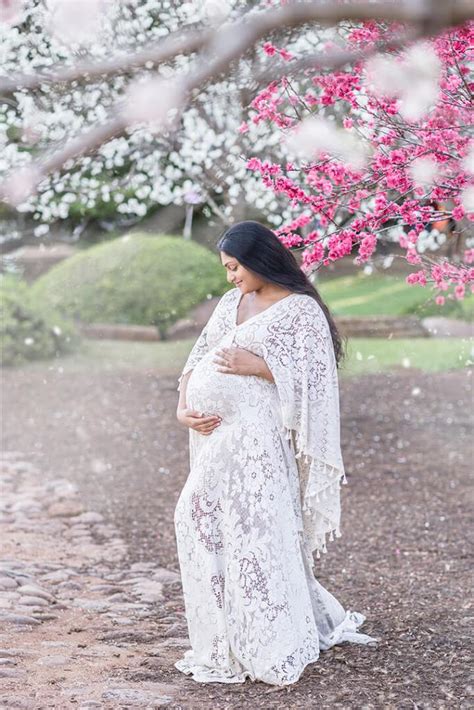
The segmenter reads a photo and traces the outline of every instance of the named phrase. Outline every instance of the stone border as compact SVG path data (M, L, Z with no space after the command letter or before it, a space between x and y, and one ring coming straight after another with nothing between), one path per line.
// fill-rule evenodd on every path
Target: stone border
M104 324L99 323L89 324L85 324L79 323L78 326L81 332L85 337L93 339L112 339L134 341L161 341L160 335L155 327L132 325Z
M409 338L430 337L435 334L429 328L425 326L423 321L414 316L401 317L397 316L382 316L344 317L340 316L334 319L343 334L349 337L366 337ZM162 340L156 328L143 326L106 324L97 323L93 324L79 324L80 331L85 337L95 339L113 339L129 341L154 342ZM198 337L204 324L188 319L180 319L170 330L166 341L173 341L186 338ZM459 321L453 319L443 319L456 325ZM453 324L453 336L457 331Z

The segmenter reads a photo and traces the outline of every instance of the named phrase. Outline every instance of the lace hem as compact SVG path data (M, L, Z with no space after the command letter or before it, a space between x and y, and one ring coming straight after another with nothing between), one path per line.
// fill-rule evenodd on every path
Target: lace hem
M375 647L380 638L370 636L356 630L364 623L366 619L365 615L355 611L347 610L344 618L329 636L325 637L320 637L320 646L321 650L327 650L333 646L346 642L362 644Z
M279 682L258 678L253 672L242 667L241 671L231 667L225 668L213 668L208 666L196 664L193 658L193 650L189 649L185 653L183 658L174 663L174 667L187 675L192 675L192 679L197 682L206 683L218 682L223 683L244 683L248 677L252 682L259 681L264 682L270 685L285 686L297 682L308 665L319 660L320 653L301 664L301 667L283 681ZM319 642L320 651L326 651L336 645L344 643L356 643L374 647L381 639L356 631L366 620L366 616L358 612L347 610L343 620L328 637L320 635Z
M194 681L204 683L220 682L223 683L244 683L248 677L254 682L256 679L253 673L248 671L237 672L231 668L212 668L208 666L196 664L193 659L193 652L192 649L186 651L183 658L178 660L173 666L187 675L192 675Z

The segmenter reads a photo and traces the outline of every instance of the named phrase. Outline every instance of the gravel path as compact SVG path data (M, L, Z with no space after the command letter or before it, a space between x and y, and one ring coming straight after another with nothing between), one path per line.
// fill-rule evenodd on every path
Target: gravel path
M362 631L383 638L377 649L353 645L336 646L307 668L299 683L282 689L248 682L243 686L199 685L172 668L186 637L172 519L175 504L187 474L187 432L175 422L176 379L153 372L80 373L66 376L55 370L12 369L3 371L3 442L0 569L0 708L112 708L135 707L213 708L471 708L474 704L469 684L470 578L472 571L472 507L469 502L469 474L472 467L472 369L433 374L408 370L341 380L342 443L349 486L342 486L342 537L329 544L329 553L316 562L316 576L344 605L368 616ZM16 621L11 616L34 618L32 622Z

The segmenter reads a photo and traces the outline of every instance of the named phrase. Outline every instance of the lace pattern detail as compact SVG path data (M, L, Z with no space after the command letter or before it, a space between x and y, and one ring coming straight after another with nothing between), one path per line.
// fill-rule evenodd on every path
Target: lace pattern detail
M304 517L304 528L308 543L319 559L320 552L327 553L327 541L341 536L340 525L340 483L347 483L340 447L339 393L336 362L328 322L319 304L309 296L299 296L299 308L284 316L284 328L280 328L280 323L273 324L264 342L264 357L272 373L278 389L285 435L291 441L298 465Z
M199 361L210 351L212 347L218 345L223 335L229 327L229 309L235 297L235 289L231 289L224 294L217 304L210 318L197 339L189 354L184 367L178 379L178 391L180 390L183 377L196 366Z
M191 647L174 665L200 682L242 683L248 678L282 686L296 681L308 664L317 660L321 651L345 640L370 644L377 640L356 630L366 617L346 610L314 577L312 551L322 549L325 535L339 525L339 482L343 469L338 436L337 381L317 303L305 295L293 294L236 327L236 309L240 292L235 288L223 296L190 353L180 378L191 369L186 392L187 405L198 410L221 415L222 423L209 437L190 430L190 472L175 508L175 528ZM272 382L259 377L219 373L212 361L215 348L235 344L265 358L276 380Z

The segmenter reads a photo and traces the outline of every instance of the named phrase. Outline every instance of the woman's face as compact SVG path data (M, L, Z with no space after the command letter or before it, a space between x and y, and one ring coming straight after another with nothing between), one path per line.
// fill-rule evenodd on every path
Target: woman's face
M242 293L246 293L254 291L262 286L265 281L253 272L247 269L235 258L222 251L220 253L221 262L227 273L227 281L239 287Z

